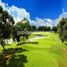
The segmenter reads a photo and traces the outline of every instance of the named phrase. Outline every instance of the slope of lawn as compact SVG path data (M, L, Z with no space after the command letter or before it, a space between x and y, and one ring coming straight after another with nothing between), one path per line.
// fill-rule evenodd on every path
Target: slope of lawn
M60 40L58 36L58 34L50 32L35 32L31 33L35 35L33 36L31 35L29 39L31 38L31 42L26 42L25 44L21 43L20 45L16 45L16 43L13 43L15 44L5 46L6 48L6 52L4 53L2 53L2 48L0 45L0 66L3 67L67 67L67 51L65 47L66 47ZM34 38L36 34L42 34L42 35L46 37L44 38L38 39L36 40L35 38L34 42L32 38Z

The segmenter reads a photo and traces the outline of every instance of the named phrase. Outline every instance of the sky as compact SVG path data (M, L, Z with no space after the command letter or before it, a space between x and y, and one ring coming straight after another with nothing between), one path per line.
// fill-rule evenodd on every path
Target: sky
M23 18L21 17L27 17L25 18L29 19L30 23L36 25L40 26L41 25L48 25L48 26L52 25L53 26L57 24L57 20L64 16L65 17L67 17L66 14L67 16L67 0L0 0L0 3L3 7L5 9L13 16L16 21L19 21Z
M65 8L65 6L63 6L63 4L62 0L2 0L3 2L8 3L9 7L10 6L14 5L20 8L24 8L30 13L31 17L31 19L35 19L35 17L46 18L51 18L53 19L57 18L62 11L63 8ZM64 1L65 0L63 0L63 1ZM66 3L66 2L65 1L65 3Z

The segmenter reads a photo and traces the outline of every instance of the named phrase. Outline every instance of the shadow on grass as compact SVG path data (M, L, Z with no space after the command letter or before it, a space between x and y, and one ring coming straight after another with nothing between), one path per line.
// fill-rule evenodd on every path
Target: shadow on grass
M18 45L30 44L39 44L39 42L25 42L17 44Z
M67 46L67 43L64 44Z
M24 64L25 63L29 62L28 61L26 56L22 54L20 55L16 55L16 53L20 53L25 51L29 51L28 50L20 48L10 48L12 49L7 49L5 53L4 51L4 53L0 55L0 67L25 67Z

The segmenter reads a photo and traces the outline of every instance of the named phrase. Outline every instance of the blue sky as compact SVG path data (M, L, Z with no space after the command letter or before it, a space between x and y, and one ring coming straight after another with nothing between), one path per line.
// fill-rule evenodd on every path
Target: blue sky
M59 22L62 17L67 17L67 0L0 0L0 4L3 8L3 9L8 11L10 15L12 15L15 21L15 22L19 22L20 21L25 17L29 20L32 25L39 26L44 26L42 25L48 26L52 26L50 27L55 26L56 26L58 22L58 20Z
M58 18L58 17L62 12L63 8L66 12L67 10L67 6L66 8L67 4L67 0L2 0L3 2L8 3L9 7L10 6L14 5L20 8L24 8L30 13L31 17L31 19L35 19L35 17L45 18L49 18L53 19Z

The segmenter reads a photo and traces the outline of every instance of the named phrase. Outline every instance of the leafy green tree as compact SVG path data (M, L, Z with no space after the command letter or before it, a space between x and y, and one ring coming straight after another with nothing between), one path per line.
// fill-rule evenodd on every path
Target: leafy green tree
M19 30L20 32L20 27L19 27L15 25L12 27L12 34L13 40L18 42L19 45L21 35L18 35Z
M52 31L57 32L57 27L55 26L56 27L52 27Z
M16 25L20 27L20 30L24 30L25 29L29 30L30 28L30 24L28 20L28 19L25 18L19 22L18 21Z
M42 28L42 26L39 26L38 29L38 31L43 31Z
M51 31L51 27L46 27L46 31Z
M67 27L66 29L67 25L67 19L66 18L62 18L59 23L58 26L58 30L59 36L63 43L67 38L66 39L67 34Z
M64 41L67 41L67 20L66 18L66 22L63 27L63 31Z
M11 36L11 31L13 30L11 30L14 23L13 17L10 15L9 14L6 10L5 12L1 6L0 7L0 42L5 52L4 44L5 46L5 44L4 40L7 39L9 39Z
M30 27L30 31L36 31L37 30L36 26L32 25Z
M46 26L40 26L39 28L38 26L38 31L51 31L51 28Z
M29 21L25 18L19 22L17 22L17 24L13 27L13 31L14 39L15 41L15 38L19 45L20 40L21 36L23 38L23 42L25 42L25 39L26 41L29 37L28 30L29 32L30 26ZM23 32L20 34L18 33Z

